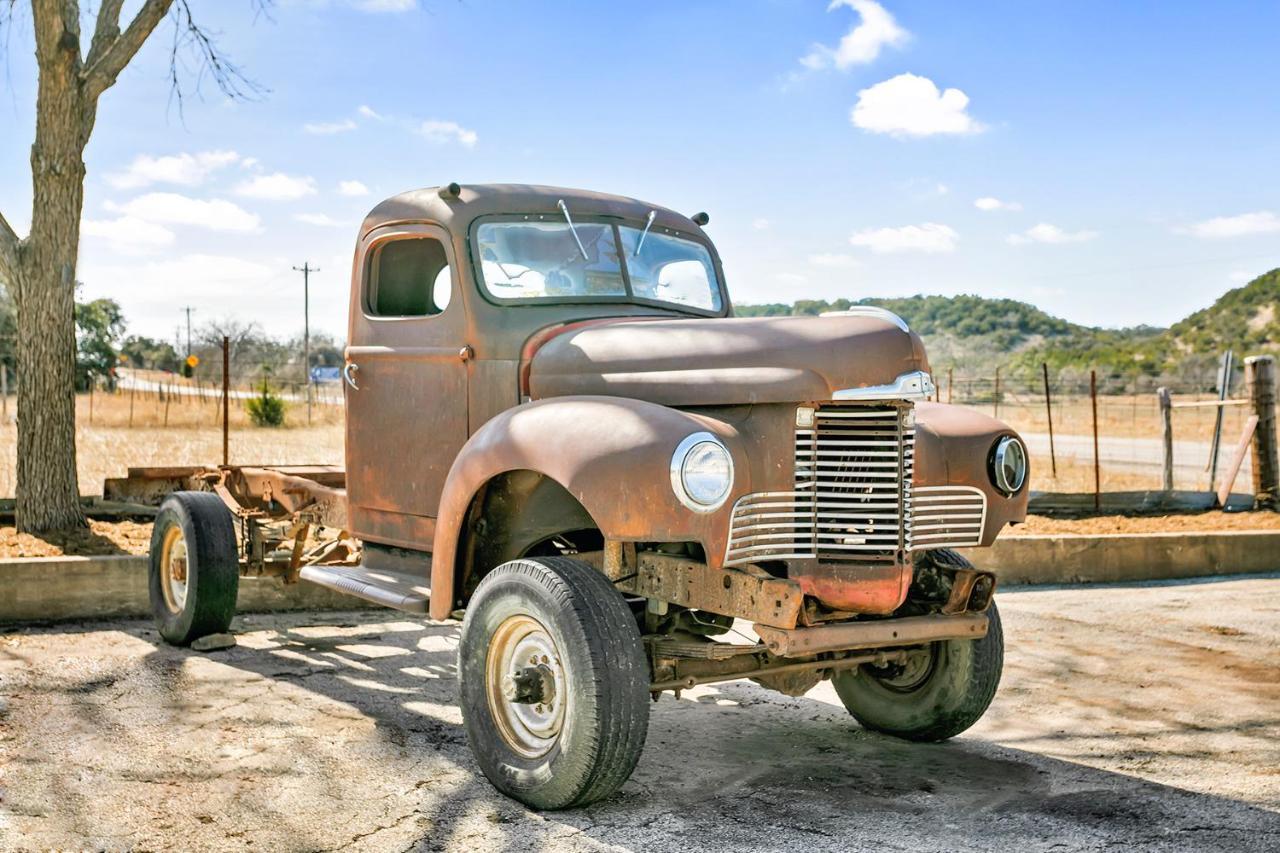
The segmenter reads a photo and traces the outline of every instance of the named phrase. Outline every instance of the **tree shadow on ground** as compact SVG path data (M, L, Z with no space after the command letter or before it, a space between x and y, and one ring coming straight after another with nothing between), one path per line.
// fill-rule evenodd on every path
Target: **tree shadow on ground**
M376 612L239 616L240 646L207 655L163 645L146 622L77 625L105 647L50 661L45 676L10 701L11 753L4 807L42 832L27 839L30 847L329 849L636 850L1048 850L1052 849L1273 850L1280 846L1280 815L1249 804L1050 757L1034 751L969 735L937 745L912 744L862 731L841 708L813 698L788 698L743 681L708 687L654 704L646 750L632 779L612 798L582 809L539 815L496 793L472 761L457 705L454 671L458 627ZM1210 721L1186 722L1133 704L1095 709L1119 726L1135 718L1186 739L1221 728ZM48 728L15 722L19 703L58 722ZM0 649L28 669L42 659ZM1253 718L1241 722L1256 731L1276 723ZM1034 739L1041 747L1058 733L1048 728ZM1207 787L1208 780L1188 780L1187 787ZM992 717L1004 715L998 695Z
M677 701L668 694L653 707L646 751L631 781L615 797L584 809L538 815L499 795L483 779L471 758L457 710L454 671L458 626L415 623L421 630L388 629L408 620L369 613L354 615L244 617L240 630L271 631L269 649L239 648L215 656L221 663L340 702L373 723L377 737L402 756L432 756L396 799L397 821L364 827L357 818L348 827L351 841L380 839L379 833L406 830L411 850L490 844L495 849L537 849L560 845L617 845L627 849L768 850L804 845L806 849L947 849L977 847L993 850L1073 849L1118 846L1131 849L1274 850L1280 843L1280 815L1252 805L1101 770L966 736L943 744L913 744L863 731L842 709L814 699L783 697L746 682L729 683ZM191 652L159 648L148 660L182 658ZM475 819L480 812L488 825L476 839Z

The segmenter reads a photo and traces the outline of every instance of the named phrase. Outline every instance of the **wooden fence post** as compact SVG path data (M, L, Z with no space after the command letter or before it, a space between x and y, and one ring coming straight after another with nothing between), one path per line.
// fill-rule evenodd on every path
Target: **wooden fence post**
M222 341L222 464L225 466L229 464L229 337L224 335Z
M952 391L954 383L954 366L950 366L948 370L947 393L947 403L952 404Z
M1000 369L998 365L995 370L994 391L994 406L993 417L998 418L999 416L1000 394Z
M1163 489L1167 492L1173 491L1173 446L1171 393L1167 387L1161 387L1156 390L1161 417L1163 445Z
M1094 501L1095 512L1100 510L1100 466L1097 409L1097 393L1096 370L1091 370L1090 383L1090 391L1092 407L1093 433L1094 465L1095 480Z
M1047 363L1042 363L1047 420L1052 473L1053 478L1056 479L1056 456L1054 444L1054 439L1050 390Z
M1275 403L1275 361L1272 355L1251 356L1245 359L1246 383L1253 413L1259 418L1254 435L1252 454L1253 483L1256 506L1260 508L1276 509L1280 498L1280 460L1278 462Z

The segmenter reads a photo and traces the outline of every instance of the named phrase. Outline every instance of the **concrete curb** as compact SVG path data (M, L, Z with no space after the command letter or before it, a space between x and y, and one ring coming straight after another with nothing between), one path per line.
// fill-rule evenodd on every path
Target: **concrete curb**
M1105 583L1112 582L1162 580L1221 575L1262 573L1280 571L1280 531L1228 531L1143 534L1069 535L1009 537L998 539L991 548L960 549L975 565L995 572L1001 585L1024 584Z
M119 556L30 558L0 560L0 625L14 623L150 616L148 581L149 559L144 556L123 555ZM277 578L241 579L237 603L239 612L262 612L284 610L364 609L370 607L367 602L308 583L286 586Z
M1126 582L1280 571L1280 530L1183 533L1033 536L1001 538L990 548L960 549L975 565L995 572L1001 585ZM147 557L139 556L29 558L0 560L0 625L11 623L150 616ZM237 606L242 613L290 610L365 609L371 604L306 582L286 587L279 579L242 579Z

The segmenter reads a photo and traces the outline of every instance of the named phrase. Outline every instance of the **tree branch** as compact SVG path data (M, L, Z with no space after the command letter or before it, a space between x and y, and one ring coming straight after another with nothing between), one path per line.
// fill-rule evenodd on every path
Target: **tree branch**
M124 32L115 37L83 72L82 77L86 97L93 101L115 83L117 77L142 46L173 4L174 0L145 0L144 4ZM103 20L100 14L95 34L95 45L91 49L91 54L95 51L98 34L102 33ZM104 0L103 13L111 6L115 6L117 17L120 5L112 0ZM114 29L118 30L118 20Z
M103 0L97 16L94 34L91 42L90 49L85 62L86 66L92 66L120 35L119 24L120 15L124 0Z
M18 254L21 242L16 234L1 212L0 214L0 272L6 272L6 280L16 278L18 267Z

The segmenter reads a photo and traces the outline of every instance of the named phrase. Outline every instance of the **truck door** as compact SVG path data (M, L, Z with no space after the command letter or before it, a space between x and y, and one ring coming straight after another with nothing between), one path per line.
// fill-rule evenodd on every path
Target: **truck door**
M468 436L468 343L457 261L445 230L432 225L399 225L373 232L362 243L356 262L344 376L347 402L346 467L351 532L361 539L420 550L431 550L438 503L449 468Z

